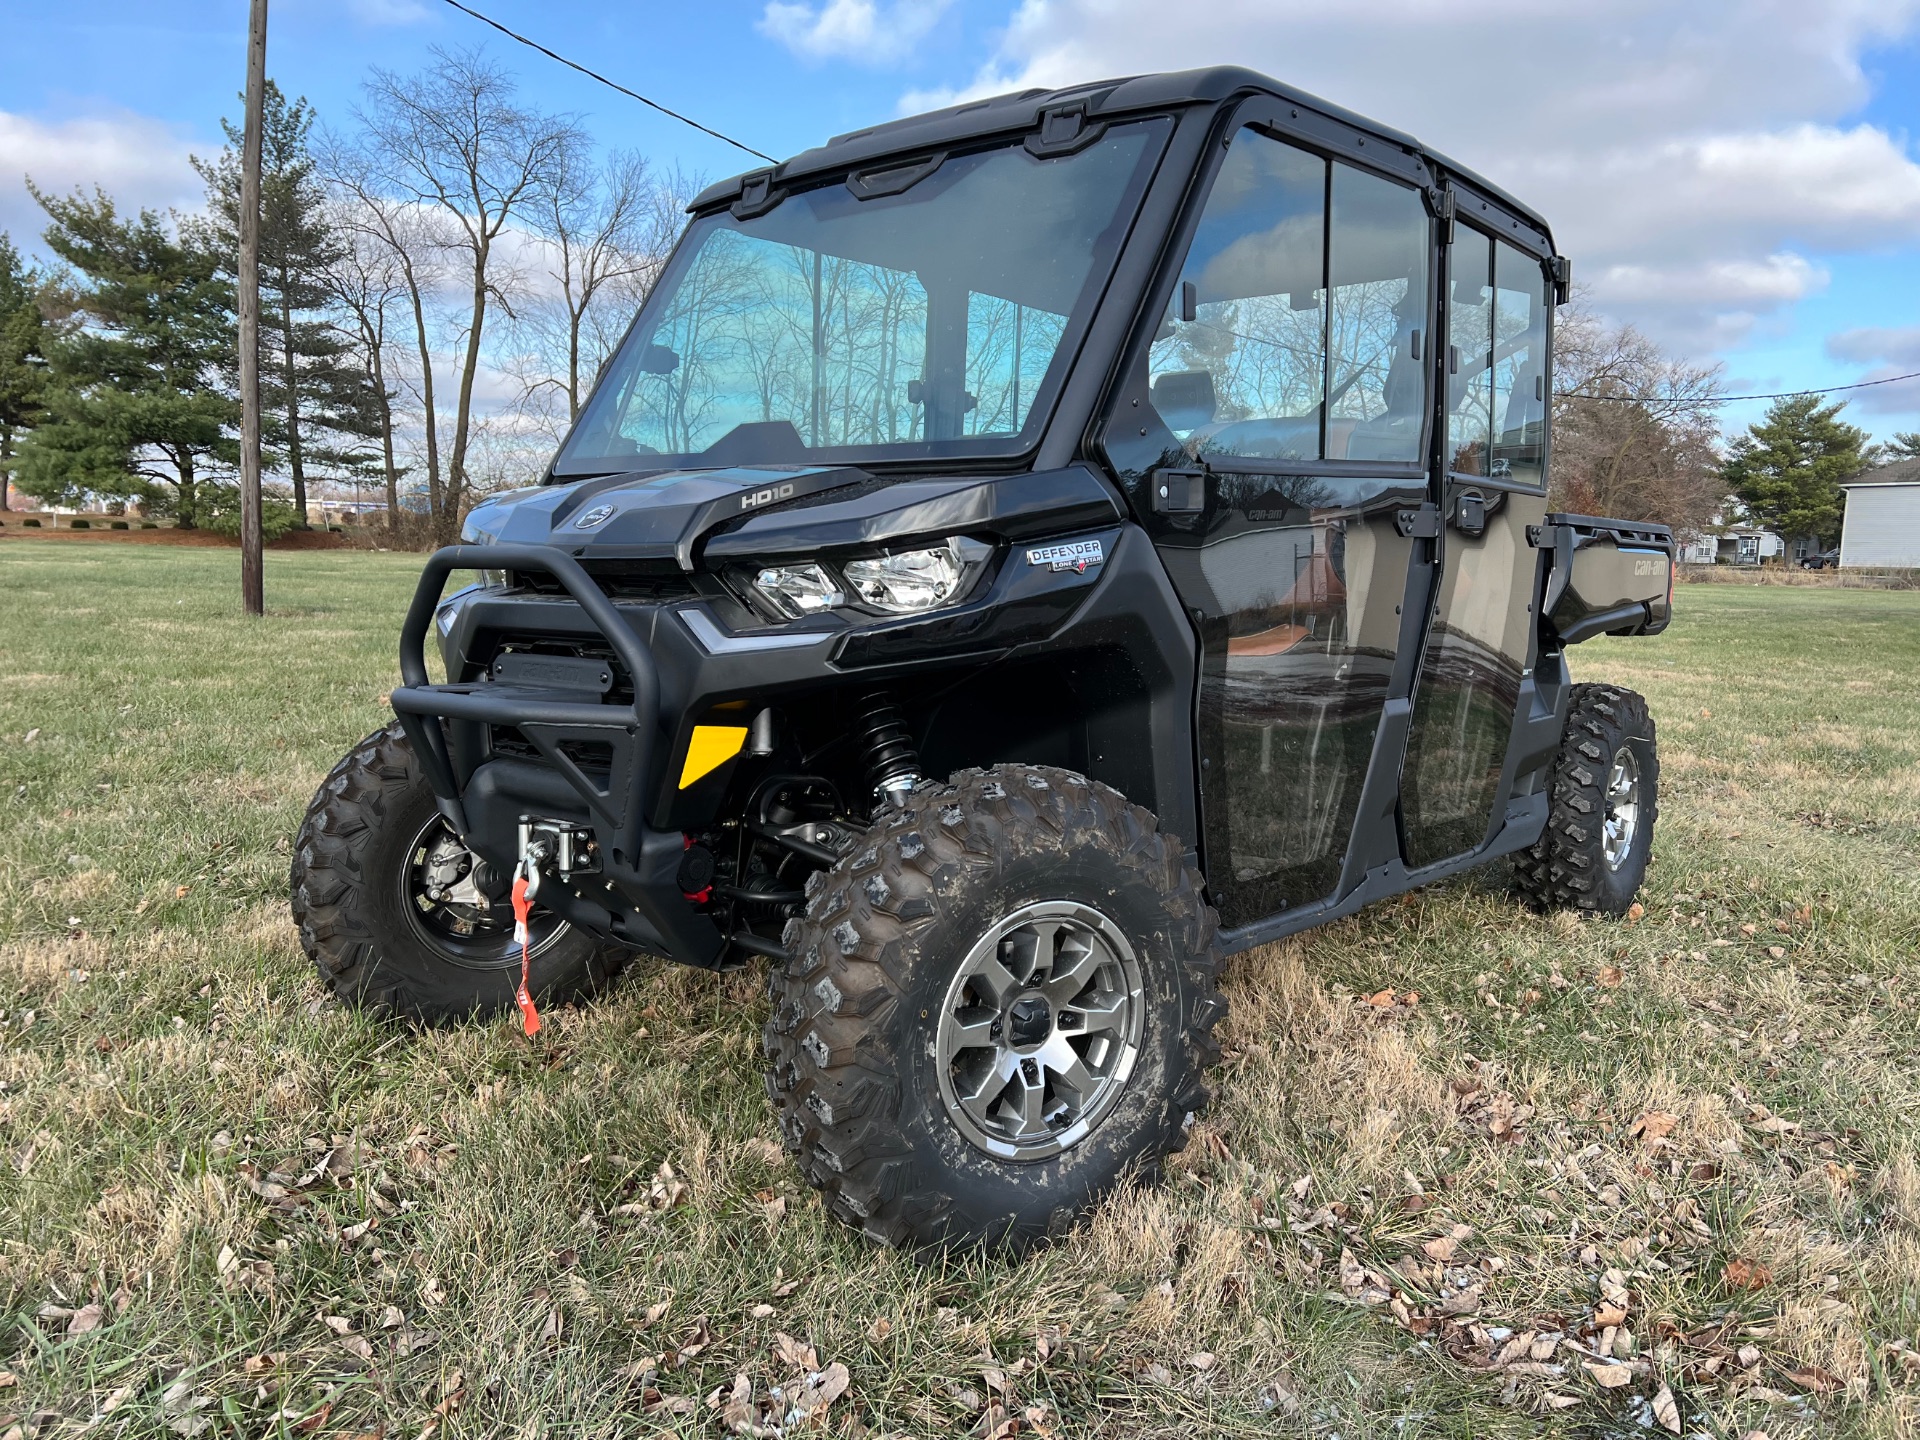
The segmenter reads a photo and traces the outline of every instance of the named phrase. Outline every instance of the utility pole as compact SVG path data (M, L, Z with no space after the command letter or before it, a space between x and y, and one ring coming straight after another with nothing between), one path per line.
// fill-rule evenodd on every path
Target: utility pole
M267 0L252 0L248 39L239 226L239 249L237 285L239 369L242 409L240 476L241 504L242 598L246 614L263 615L263 542L261 496L261 413L259 375L259 251L267 9Z

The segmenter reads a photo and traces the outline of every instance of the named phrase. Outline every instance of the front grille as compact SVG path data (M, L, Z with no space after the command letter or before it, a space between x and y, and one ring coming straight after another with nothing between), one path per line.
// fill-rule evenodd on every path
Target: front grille
M697 593L691 578L671 560L584 560L581 565L609 598L661 603L690 598ZM526 593L542 595L565 595L565 590L557 578L544 571L509 572L509 582L512 587Z

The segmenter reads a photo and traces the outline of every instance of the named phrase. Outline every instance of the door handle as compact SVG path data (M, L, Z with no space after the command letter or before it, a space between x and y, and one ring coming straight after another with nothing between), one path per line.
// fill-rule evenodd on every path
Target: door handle
M1152 508L1156 513L1175 514L1196 514L1205 508L1207 471L1203 469L1170 469L1154 472L1150 481L1152 492Z

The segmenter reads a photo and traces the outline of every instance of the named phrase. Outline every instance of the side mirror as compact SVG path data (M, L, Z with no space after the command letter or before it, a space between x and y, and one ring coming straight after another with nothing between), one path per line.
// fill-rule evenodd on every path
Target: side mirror
M678 367L680 360L678 353L670 348L649 342L642 350L639 361L639 368L642 373L661 375L670 374Z

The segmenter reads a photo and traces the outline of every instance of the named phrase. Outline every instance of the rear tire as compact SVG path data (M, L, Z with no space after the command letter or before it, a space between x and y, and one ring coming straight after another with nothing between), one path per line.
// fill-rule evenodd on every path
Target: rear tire
M1659 767L1654 724L1644 698L1631 690L1600 684L1573 685L1566 728L1552 771L1551 809L1547 826L1534 846L1515 857L1515 889L1539 910L1570 908L1615 915L1627 913L1646 875L1657 812Z
M465 852L439 818L435 797L398 722L366 737L330 773L311 801L298 836L291 874L292 911L304 949L332 994L347 1003L429 1026L503 1013L511 1006L520 976L520 948L511 940L510 917L495 907L476 921L473 906L451 922L441 913L450 907L421 907L414 892L423 850L444 845ZM588 997L611 980L631 952L569 927L536 906L528 987L540 1005ZM455 926L473 923L473 935L461 936Z
M1110 789L1059 769L1011 765L959 773L945 786L923 788L877 824L836 867L810 880L808 910L784 932L790 958L773 970L765 1047L782 1134L835 1216L903 1249L1000 1246L1017 1251L1065 1228L1115 1185L1152 1175L1208 1100L1204 1072L1219 1056L1211 1031L1222 1014L1216 919L1178 842L1159 832L1153 816Z

